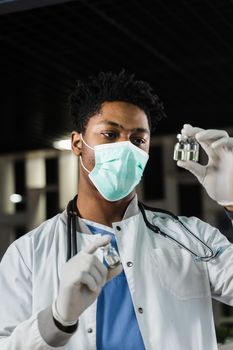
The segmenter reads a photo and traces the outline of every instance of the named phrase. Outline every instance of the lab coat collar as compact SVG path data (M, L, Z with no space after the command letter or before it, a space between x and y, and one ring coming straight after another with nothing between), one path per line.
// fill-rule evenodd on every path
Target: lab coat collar
M135 194L135 195L129 204L124 214L123 219L124 220L129 218L139 213L138 200L137 194Z
M133 216L137 215L139 213L138 200L137 194L135 194L135 195L129 204L125 212L122 220L124 220L128 219ZM88 234L92 234L92 233L83 221L83 220L78 217L77 218L77 228L79 232L82 232Z

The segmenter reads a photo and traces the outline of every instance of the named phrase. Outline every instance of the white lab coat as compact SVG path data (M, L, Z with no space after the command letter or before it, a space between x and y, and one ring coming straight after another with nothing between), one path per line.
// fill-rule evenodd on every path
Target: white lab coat
M194 217L181 217L181 219L190 229L215 248L220 246L224 247L223 253L215 260L207 263L199 262L194 262L188 253L162 237L153 233L146 227L140 212L113 225L123 266L127 279L140 329L146 350L217 350L211 299L213 297L233 306L233 245L216 229ZM42 337L38 327L37 313L49 306L57 295L61 268L66 259L66 212L64 212L45 222L37 228L14 242L8 249L0 264L0 350L47 350L51 349L70 350L96 350L96 301L81 315L78 329L65 346L54 347L47 344ZM153 221L166 232L180 237L184 236L179 226L170 219L166 218L158 213ZM80 250L96 238L91 235L77 232L78 249ZM150 222L154 216L153 212L146 211ZM102 260L102 252L99 248L96 254ZM197 249L201 252L203 247L197 245ZM116 230L116 226L121 226L121 231ZM134 263L128 266L129 261ZM91 327L92 333L88 332Z

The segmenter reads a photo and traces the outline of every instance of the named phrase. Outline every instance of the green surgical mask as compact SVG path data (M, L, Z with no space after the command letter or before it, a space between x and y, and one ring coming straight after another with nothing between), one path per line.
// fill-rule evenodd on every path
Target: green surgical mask
M95 154L95 165L92 171L89 171L84 165L81 156L80 158L81 164L85 170L89 173L89 178L100 193L107 201L116 201L125 197L133 191L133 190L140 181L145 167L149 157L147 153L134 145L129 141L104 144L94 146L94 148L88 145L82 138L82 140L86 146L93 150Z

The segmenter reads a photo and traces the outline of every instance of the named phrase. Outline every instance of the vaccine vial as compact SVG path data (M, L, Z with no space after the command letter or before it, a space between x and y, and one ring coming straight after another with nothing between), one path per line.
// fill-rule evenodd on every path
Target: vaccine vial
M186 153L187 141L187 137L181 134L178 134L177 136L178 142L175 144L173 158L175 160L180 160L185 161L186 159Z
M186 159L189 160L197 162L199 158L199 145L195 138L189 138L187 144L187 148Z
M115 248L114 248L110 243L103 247L102 247L104 255L104 260L106 263L107 267L111 269L111 268L115 268L117 266L121 263L120 258Z

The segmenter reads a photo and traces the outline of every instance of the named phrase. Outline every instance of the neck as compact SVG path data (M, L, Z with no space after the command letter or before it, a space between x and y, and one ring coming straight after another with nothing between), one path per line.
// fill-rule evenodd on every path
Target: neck
M129 195L121 200L114 202L110 202L104 199L96 190L90 193L88 190L86 194L83 189L78 193L77 202L76 203L80 217L102 224L107 226L112 227L112 223L115 222L121 221L128 206L135 194L135 191Z

